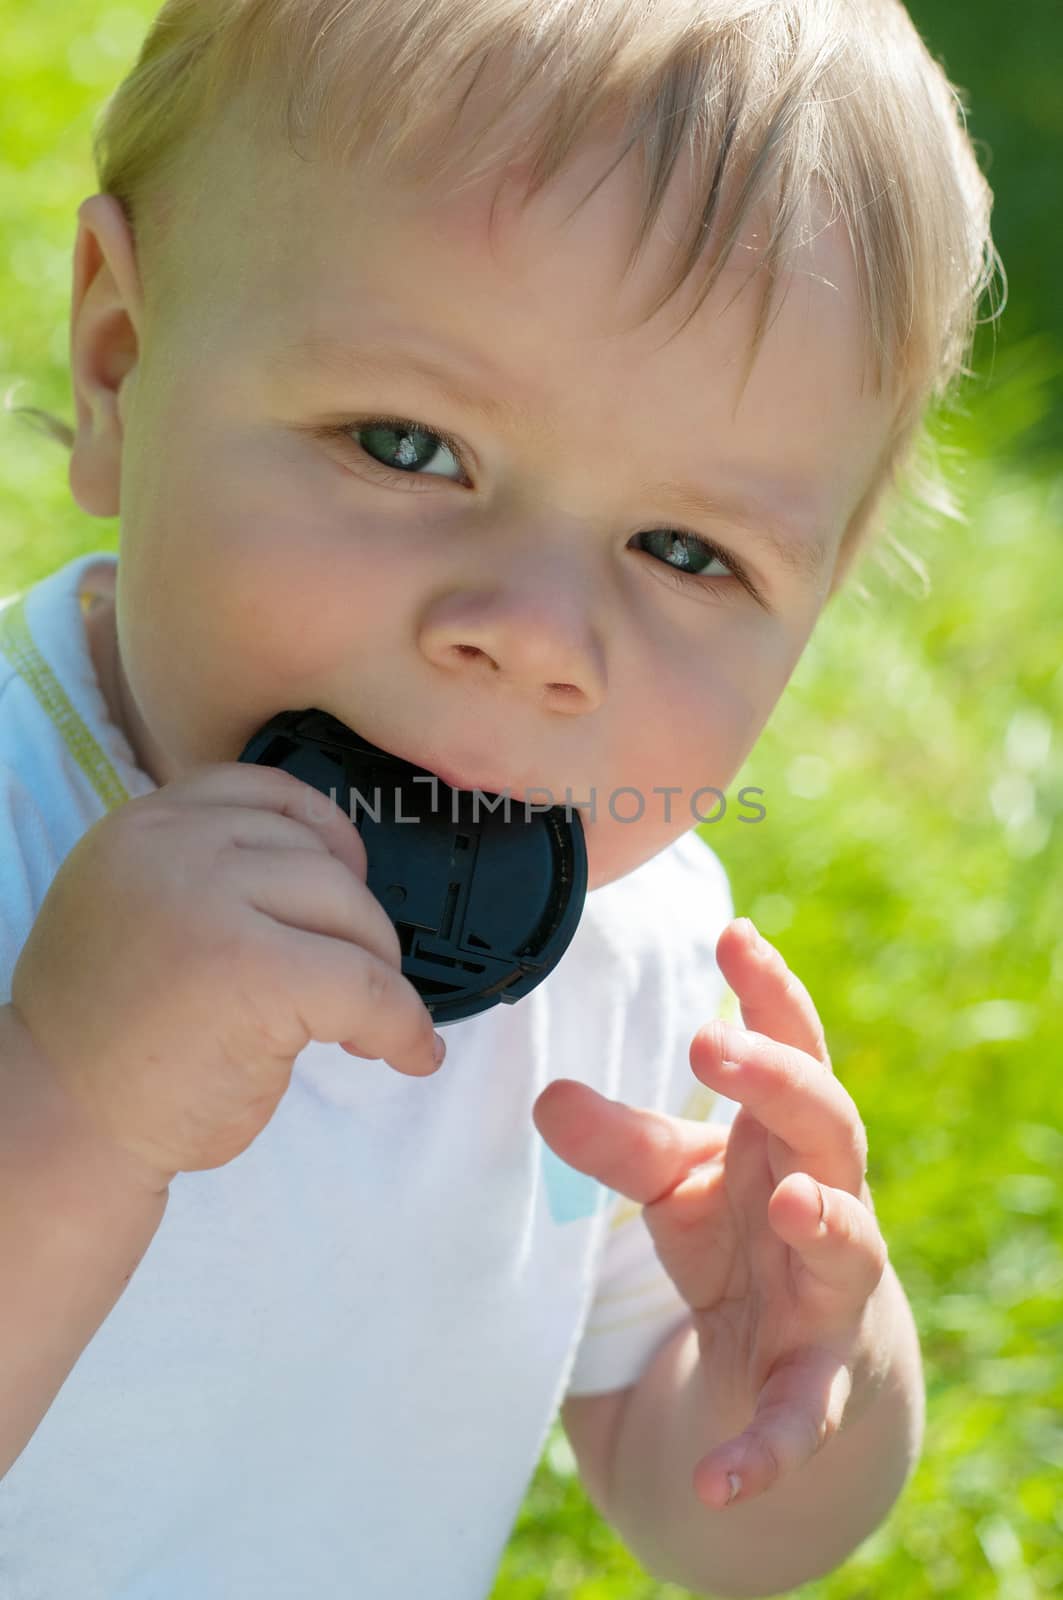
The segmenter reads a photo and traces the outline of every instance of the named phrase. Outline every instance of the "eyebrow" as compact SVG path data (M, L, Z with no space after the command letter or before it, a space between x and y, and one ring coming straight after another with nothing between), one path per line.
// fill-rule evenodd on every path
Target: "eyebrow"
M512 431L541 429L541 421L517 401L469 388L444 364L414 350L395 346L353 344L320 335L305 335L286 344L273 354L268 365L273 376L285 376L300 370L316 368L343 381L362 375L378 379L409 376L428 382L447 403L483 418L496 427ZM646 497L668 496L692 515L739 525L754 541L771 552L790 572L807 581L814 581L822 574L831 542L824 536L801 537L775 510L770 499L802 499L807 490L779 481L773 498L752 492L733 496L713 495L700 488L661 481L644 486Z

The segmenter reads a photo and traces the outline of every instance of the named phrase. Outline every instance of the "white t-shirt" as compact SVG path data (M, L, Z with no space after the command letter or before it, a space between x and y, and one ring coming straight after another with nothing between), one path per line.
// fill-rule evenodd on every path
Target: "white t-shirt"
M716 939L733 914L725 871L708 844L691 832L628 876L588 893L580 926L558 967L530 995L447 1027L447 1061L432 1078L414 1079L315 1041L296 1058L289 1088L263 1133L226 1167L176 1176L162 1223L133 1277L0 1486L0 1590L5 1600L466 1600L486 1595L562 1399L630 1385L687 1311L658 1261L638 1208L557 1160L533 1127L531 1106L550 1080L570 1076L630 1104L729 1121L738 1108L699 1085L688 1063L689 1040L704 1021L737 1009L713 957ZM108 809L156 788L107 712L86 645L81 588L95 564L116 559L100 551L74 560L0 608L0 1002L10 998L11 971L52 879L70 848Z

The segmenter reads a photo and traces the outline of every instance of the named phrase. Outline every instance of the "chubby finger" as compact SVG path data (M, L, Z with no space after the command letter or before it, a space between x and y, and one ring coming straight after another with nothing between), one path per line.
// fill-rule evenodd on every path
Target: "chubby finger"
M694 1490L706 1505L718 1510L755 1497L804 1466L840 1428L852 1389L852 1373L839 1356L823 1347L806 1347L774 1370L761 1389L753 1419L743 1433L714 1449L695 1466Z
M857 1312L878 1286L888 1263L888 1249L872 1212L861 1200L845 1190L824 1186L804 1173L791 1174L779 1184L769 1202L768 1217L773 1230L797 1254L804 1268L816 1282L839 1296L839 1312Z
M838 1079L804 1051L757 1032L740 1029L716 1019L697 1030L689 1051L690 1066L701 1082L748 1109L766 1129L789 1147L798 1166L822 1181L859 1194L867 1163L867 1135L856 1104Z
M671 1192L696 1166L718 1156L727 1145L729 1126L679 1118L647 1108L637 1108L612 1100L577 1080L559 1079L551 1083L536 1100L532 1112L534 1124L545 1141L563 1161L637 1204L650 1204Z
M747 1027L804 1051L832 1071L822 1020L806 986L789 967L780 951L760 934L750 919L744 917L731 921L719 936L715 953L720 970L739 1001L743 1020Z

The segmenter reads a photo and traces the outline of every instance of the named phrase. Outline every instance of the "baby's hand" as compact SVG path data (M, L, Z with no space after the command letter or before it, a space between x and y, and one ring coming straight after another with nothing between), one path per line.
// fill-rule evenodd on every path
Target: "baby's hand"
M891 1378L897 1335L895 1285L866 1177L867 1134L855 1102L834 1074L819 1014L805 985L746 918L725 927L715 947L718 967L739 1001L746 1028L711 1020L694 1035L688 1056L696 1078L741 1105L730 1129L615 1102L578 1080L554 1080L532 1108L536 1127L561 1159L641 1206L658 1258L689 1307L698 1342L702 1378L690 1388L704 1408L706 1439L717 1436L694 1471L693 1490L713 1510L768 1492L866 1412Z
M402 974L399 938L386 912L366 885L367 859L360 833L338 805L283 769L229 762L204 768L112 811L83 835L57 872L13 972L12 1001L47 1066L96 1129L163 1187L180 1171L219 1168L241 1153L268 1123L290 1081L293 1061L310 1040L333 1042L415 1077L436 1071L432 1018L415 988Z

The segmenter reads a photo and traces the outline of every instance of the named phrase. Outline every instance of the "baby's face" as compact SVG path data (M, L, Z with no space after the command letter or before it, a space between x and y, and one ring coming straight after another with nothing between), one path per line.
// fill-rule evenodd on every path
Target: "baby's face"
M887 401L860 387L860 333L855 275L838 225L822 231L805 255L738 402L757 308L753 284L725 309L745 278L742 250L688 327L666 344L692 303L697 277L647 325L636 325L667 273L683 194L677 190L629 279L619 282L636 215L633 163L624 161L581 210L564 220L608 162L609 148L594 145L521 216L506 196L488 240L489 185L439 198L279 155L236 182L205 174L196 232L182 234L189 289L148 325L128 242L101 232L102 271L73 309L75 387L93 418L80 417L72 485L93 481L91 510L106 510L108 473L122 521L118 587L119 676L127 731L140 760L160 785L203 762L233 761L263 722L281 710L320 707L376 744L467 786L597 805L584 813L591 889L631 871L720 805L708 786L727 792L792 673L829 592L842 533L869 481L890 425ZM688 495L718 500L717 515Z

